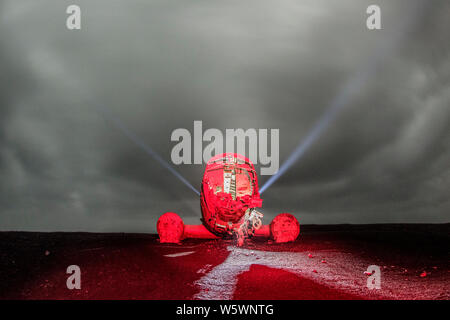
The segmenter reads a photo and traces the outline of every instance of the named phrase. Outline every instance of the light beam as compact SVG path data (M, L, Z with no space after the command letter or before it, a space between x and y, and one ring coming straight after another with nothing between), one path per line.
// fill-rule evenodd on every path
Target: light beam
M387 56L391 55L398 46L408 31L412 29L412 24L417 21L419 14L425 12L425 8L426 0L411 2L410 6L412 7L411 12L403 14L406 18L402 21L392 31L381 30L378 32L388 32L386 36L387 38L383 46L379 47L368 62L354 75L349 79L331 102L324 113L304 139L300 141L297 146L282 165L277 173L269 178L261 188L259 193L263 193L266 190L286 172L296 161L300 159L309 148L326 130L342 108L349 103L356 93L361 89L368 79L374 75L381 63Z
M109 111L102 107L96 107L109 121L113 125L118 129L136 145L149 155L165 168L169 171L189 188L193 191L199 196L201 195L198 190L178 172L166 161L156 152L150 147L143 142L135 133L128 129L125 125L120 119L116 117Z

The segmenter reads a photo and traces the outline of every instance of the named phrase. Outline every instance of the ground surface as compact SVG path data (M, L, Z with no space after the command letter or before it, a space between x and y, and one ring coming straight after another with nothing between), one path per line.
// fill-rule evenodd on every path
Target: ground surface
M450 277L449 256L450 224L442 225L423 225L303 226L300 238L295 243L275 244L260 240L249 242L243 247L237 249L231 240L187 240L181 245L159 244L155 235L132 234L48 233L0 232L0 299L446 299L450 299ZM66 286L66 268L70 265L78 265L81 269L81 290L69 290ZM381 290L370 290L366 287L368 275L364 274L369 265L378 265L381 271Z

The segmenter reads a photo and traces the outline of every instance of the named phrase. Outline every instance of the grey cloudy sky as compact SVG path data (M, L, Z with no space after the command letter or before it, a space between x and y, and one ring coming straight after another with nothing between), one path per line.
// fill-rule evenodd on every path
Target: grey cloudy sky
M403 21L414 20L407 32L396 38L394 48L377 66L376 70L349 101L320 138L291 169L263 194L265 223L280 212L292 212L303 223L449 222L450 158L450 1L432 0L416 15L411 0L360 0L326 1L322 0L182 1L99 1L76 1L82 10L82 31L68 31L65 27L66 7L75 1L52 1L13 0L0 2L0 230L97 231L154 232L156 219L165 211L177 211L187 223L198 223L200 214L198 197L128 139L99 113L98 107L107 108L149 145L169 161L172 147L169 134L176 128L192 129L194 120L202 120L204 128L280 128L280 161L285 160L301 139L305 137L344 84L369 62L394 37ZM382 30L370 31L365 28L366 7L374 2L382 8ZM176 169L198 188L201 182L204 165L181 165ZM262 183L269 178L259 177Z

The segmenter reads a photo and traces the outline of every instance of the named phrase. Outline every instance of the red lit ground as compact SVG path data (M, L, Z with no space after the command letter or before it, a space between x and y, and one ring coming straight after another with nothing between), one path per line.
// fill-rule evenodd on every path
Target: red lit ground
M155 235L131 234L46 233L0 232L0 299L7 299L446 299L450 298L449 238L450 224L433 225L303 226L298 242L285 244L270 244L260 240L248 243L242 248L235 247L232 241L214 240L187 240L181 245L159 244ZM70 265L78 265L81 269L81 290L69 290L66 286L66 268ZM381 269L381 290L369 290L366 285L368 276L364 273L369 265L378 265Z

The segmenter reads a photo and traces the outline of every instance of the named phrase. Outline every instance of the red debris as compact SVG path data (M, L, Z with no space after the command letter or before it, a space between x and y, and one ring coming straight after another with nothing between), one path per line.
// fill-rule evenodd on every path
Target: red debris
M313 269L315 270L311 270L313 271L311 272L318 273L317 270Z
M420 275L420 277L424 278L425 277L427 276L427 272L425 271L423 271Z
M372 275L372 272L365 271L364 274L367 275Z
M327 263L324 259L320 262L323 263Z
M309 259L310 258L313 258L313 255L312 254L308 254Z

